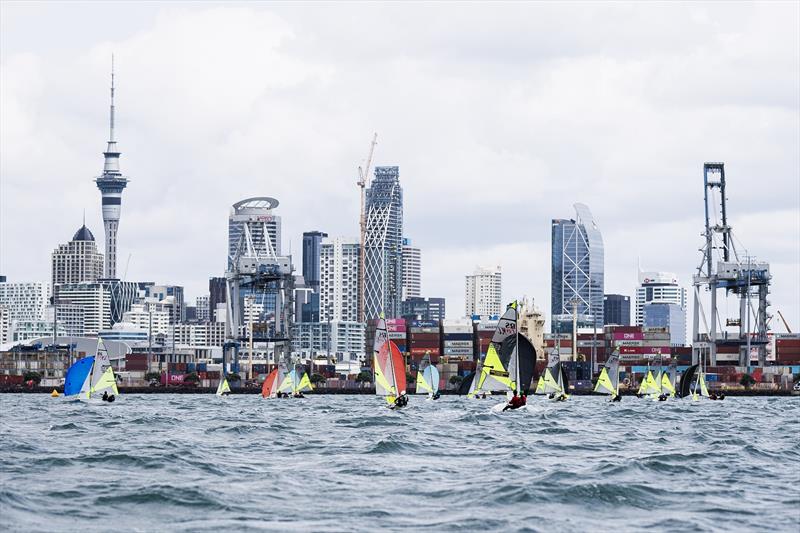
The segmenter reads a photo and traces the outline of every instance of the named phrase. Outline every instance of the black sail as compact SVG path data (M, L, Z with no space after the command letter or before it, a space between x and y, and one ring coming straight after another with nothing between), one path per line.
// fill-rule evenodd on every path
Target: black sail
M519 365L520 385L519 390L526 393L529 391L535 373L536 353L534 347L525 335L519 335L519 347L518 351Z
M471 373L465 376L459 386L458 391L457 390L458 395L466 395L469 393L470 387L475 377L475 372L471 372Z
M679 397L688 397L691 393L690 389L692 381L694 380L698 367L698 365L691 365L681 376L680 383L678 389L678 393Z

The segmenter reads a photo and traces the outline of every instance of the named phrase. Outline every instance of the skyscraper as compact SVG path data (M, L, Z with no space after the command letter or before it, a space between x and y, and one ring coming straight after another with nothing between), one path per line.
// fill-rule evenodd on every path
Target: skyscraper
M651 303L659 303L674 304L679 306L685 310L687 303L687 292L685 288L679 286L676 274L669 272L659 272L652 271L648 272L640 272L638 280L640 285L636 289L635 314L636 325L640 326L644 325L644 308Z
M52 254L51 290L55 293L58 285L65 283L93 282L103 277L103 255L98 252L94 236L84 224L74 235L71 241L65 244L61 244Z
M232 270L234 258L238 254L246 254L250 251L265 259L281 255L281 217L274 214L273 211L279 204L278 200L268 197L255 197L243 200L233 204L228 221L228 269Z
M105 279L116 279L117 233L121 211L121 198L123 189L127 186L128 179L121 174L119 164L120 153L115 140L115 111L114 96L115 88L114 79L113 58L112 61L110 119L110 132L106 150L104 154L105 161L102 175L96 178L95 182L102 194L102 209L105 232Z
M502 277L501 266L493 268L485 267L476 267L474 273L465 277L465 317L482 316L499 316L503 311L502 298Z
M303 232L302 258L303 262L302 271L305 285L310 288L315 292L319 292L320 280L320 250L322 239L328 236L327 234L319 231Z
M386 318L400 317L402 294L402 250L403 204L402 189L399 182L399 166L375 167L375 178L366 193L365 278L365 308L364 313L367 320L377 318L384 312Z
M604 316L603 308L604 284L604 249L602 237L588 207L577 202L574 206L576 213L576 219L552 219L551 295L552 333L572 332L573 313L577 314L578 327L593 327L602 328Z
M613 325L630 326L630 296L615 294L606 294L604 297L604 325Z
M420 297L421 293L421 249L411 246L411 239L403 238L403 276L402 299L406 300L410 298Z
M358 322L358 283L359 261L359 243L357 239L326 238L321 241L320 255L319 320L323 322L330 320L335 321Z

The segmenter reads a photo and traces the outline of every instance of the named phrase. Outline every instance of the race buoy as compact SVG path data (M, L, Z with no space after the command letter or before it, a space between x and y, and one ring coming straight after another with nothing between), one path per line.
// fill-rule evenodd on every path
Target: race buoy
M51 397L55 398L59 397L59 394L57 390L55 389L53 389L51 393Z

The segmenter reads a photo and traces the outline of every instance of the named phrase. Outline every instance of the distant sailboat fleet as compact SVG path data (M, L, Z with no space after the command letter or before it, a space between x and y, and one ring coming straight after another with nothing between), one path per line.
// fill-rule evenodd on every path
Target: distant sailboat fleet
M518 301L509 305L499 321L484 358L477 362L475 371L464 377L457 392L469 399L484 399L493 394L506 395L507 403L496 406L504 411L518 409L527 405L527 398L533 383L533 395L544 396L553 401L562 402L569 399L570 384L566 370L557 354L552 354L541 375L536 375L536 352L528 337L519 334L517 326L519 316ZM117 381L104 342L99 338L96 355L82 358L71 365L66 374L64 393L66 399L91 403L113 403L119 396ZM389 339L385 320L382 316L377 323L373 345L373 379L376 395L383 398L386 406L395 411L409 404L405 359L397 345ZM696 364L689 367L678 378L677 363L673 361L665 372L660 364L656 373L648 366L635 396L659 401L686 398L696 401L702 398L721 400L725 395L709 393L703 368ZM290 371L283 360L266 377L261 388L262 398L304 398L304 393L315 390L303 365L294 364ZM619 352L609 356L596 380L593 392L608 396L610 402L621 402ZM440 372L427 353L422 359L417 370L414 392L432 401L440 398ZM228 396L232 391L226 375L222 377L216 391L218 397Z

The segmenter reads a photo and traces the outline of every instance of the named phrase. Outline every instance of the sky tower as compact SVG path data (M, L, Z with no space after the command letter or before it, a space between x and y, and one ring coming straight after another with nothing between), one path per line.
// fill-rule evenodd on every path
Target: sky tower
M114 63L112 55L110 118L110 131L107 149L104 153L104 167L102 175L94 180L102 194L102 210L105 232L105 278L116 279L117 240L117 232L121 211L121 200L122 192L129 180L121 174L119 166L120 153L116 145L114 129L115 129L114 80Z

